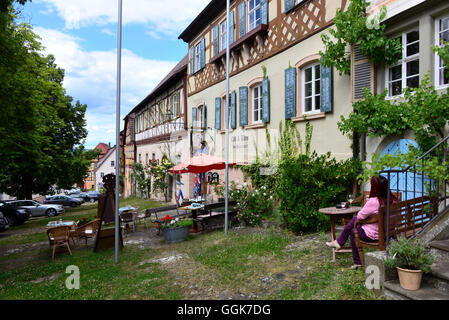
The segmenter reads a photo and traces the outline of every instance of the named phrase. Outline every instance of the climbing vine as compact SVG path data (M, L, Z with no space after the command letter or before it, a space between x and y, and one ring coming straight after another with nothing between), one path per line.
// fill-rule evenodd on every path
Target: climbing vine
M379 63L394 64L401 58L402 52L402 47L399 39L390 39L385 36L385 32L386 24L379 24L386 16L386 7L382 7L380 11L375 17L370 20L366 17L366 9L370 3L363 0L351 0L348 8L345 12L338 8L334 19L335 29L330 29L329 32L333 39L326 34L321 35L325 50L319 52L321 56L321 63L327 67L333 66L338 70L340 74L350 74L351 58L348 49L351 45L358 45L360 52L375 64Z

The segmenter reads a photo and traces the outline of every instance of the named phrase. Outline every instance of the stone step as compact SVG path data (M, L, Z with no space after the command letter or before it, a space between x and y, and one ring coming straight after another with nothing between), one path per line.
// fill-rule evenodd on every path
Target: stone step
M449 262L437 262L432 265L431 270L429 274L424 275L423 280L438 289L444 291L449 294Z
M414 291L410 291L402 288L399 283L399 280L393 280L384 282L384 295L387 300L449 300L449 293L436 288L431 284L423 281L419 290Z
M449 262L449 240L439 240L435 241L429 242L430 252L434 257L436 262L444 261L445 262Z

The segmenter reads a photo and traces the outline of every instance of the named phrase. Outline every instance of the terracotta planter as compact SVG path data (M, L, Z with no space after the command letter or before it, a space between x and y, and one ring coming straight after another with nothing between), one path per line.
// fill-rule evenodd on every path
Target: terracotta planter
M418 290L420 287L423 271L421 270L414 270L404 269L397 267L395 268L397 268L400 284L402 288L413 291Z

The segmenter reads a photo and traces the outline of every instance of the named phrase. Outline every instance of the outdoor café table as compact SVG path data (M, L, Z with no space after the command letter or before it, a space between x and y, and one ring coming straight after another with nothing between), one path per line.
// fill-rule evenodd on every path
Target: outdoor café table
M62 222L56 221L56 224L53 220L53 224L52 222L49 222L46 226L47 229L50 228L64 226L74 226L72 225L76 222L72 221L60 221Z
M119 214L122 214L124 212L135 211L133 210L137 209L131 206L127 206L119 208Z
M194 220L197 218L197 214L199 209L204 209L204 205L199 205L195 206L189 205L188 206L180 207L177 209L185 210L189 210L191 213L193 221L193 225L192 232L196 233L199 232L197 222Z
M348 220L352 219L353 215L358 213L362 208L357 206L352 206L348 208L339 208L333 207L323 208L319 209L319 212L330 216L331 230L332 241L336 240L335 229L335 219L342 219ZM336 253L351 252L351 247L344 247L344 246L339 249L332 248L332 254L333 258L332 261L335 262Z

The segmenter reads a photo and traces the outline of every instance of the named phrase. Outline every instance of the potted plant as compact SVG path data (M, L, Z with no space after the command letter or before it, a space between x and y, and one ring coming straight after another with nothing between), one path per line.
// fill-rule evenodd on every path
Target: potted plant
M77 226L79 227L88 223L92 221L93 221L93 219L85 217L81 218L81 219L77 221ZM96 216L94 216L94 219L96 219Z
M168 243L173 243L177 242L184 241L187 236L189 235L189 231L193 224L192 219L184 219L174 218L167 214L162 220L160 227L164 236L165 241Z
M419 290L423 273L429 272L434 259L427 253L422 245L417 239L408 240L404 237L399 237L397 241L392 241L388 247L389 256L385 261L385 265L389 267L395 267L397 270L401 287L407 290Z

